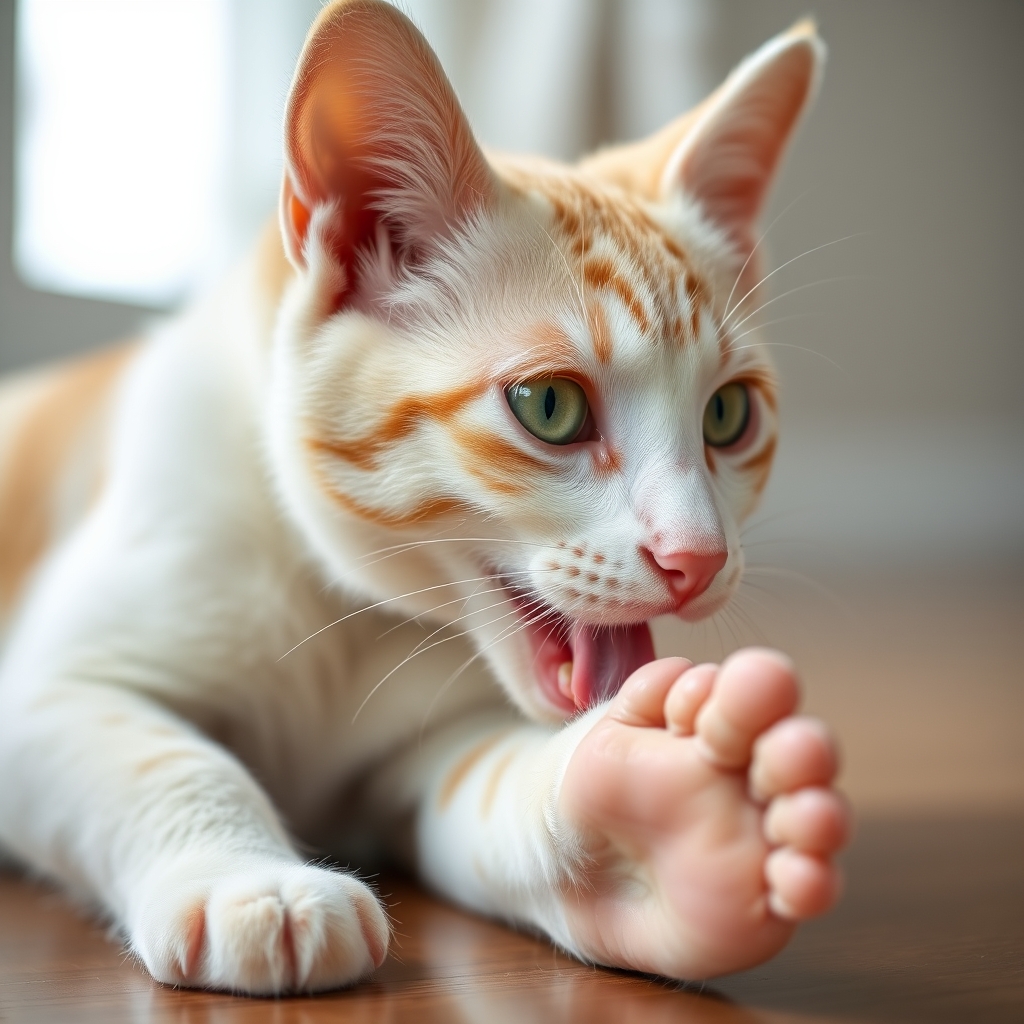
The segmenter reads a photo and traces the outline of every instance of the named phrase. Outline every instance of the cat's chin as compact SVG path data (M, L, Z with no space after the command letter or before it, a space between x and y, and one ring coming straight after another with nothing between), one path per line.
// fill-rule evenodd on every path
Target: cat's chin
M538 605L538 600L513 591L512 597L520 616L533 653L532 665L537 683L544 698L558 711L567 715L582 711L615 695L629 676L637 669L655 659L651 630L647 622L614 626L594 625L572 620L552 608Z

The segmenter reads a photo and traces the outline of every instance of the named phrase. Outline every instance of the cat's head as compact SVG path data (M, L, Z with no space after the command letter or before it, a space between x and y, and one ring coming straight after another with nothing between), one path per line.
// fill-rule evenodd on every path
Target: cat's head
M419 614L467 633L514 700L534 718L561 718L615 691L630 671L653 657L648 621L666 613L697 621L721 608L736 589L744 565L739 530L765 486L776 442L776 392L771 364L746 321L757 295L756 219L788 138L816 85L824 50L811 25L800 24L754 53L702 106L644 142L601 152L577 165L483 155L433 51L403 14L377 0L349 0L326 8L310 31L288 105L281 224L285 248L298 273L279 312L273 373L272 462L288 507L335 581L404 615Z

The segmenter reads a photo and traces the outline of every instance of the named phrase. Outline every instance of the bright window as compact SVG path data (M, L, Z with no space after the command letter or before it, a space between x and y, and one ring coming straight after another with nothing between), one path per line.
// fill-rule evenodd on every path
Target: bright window
M15 260L25 281L40 289L154 305L170 304L194 288L222 259L228 103L228 0L20 0L18 12L19 108L16 187Z

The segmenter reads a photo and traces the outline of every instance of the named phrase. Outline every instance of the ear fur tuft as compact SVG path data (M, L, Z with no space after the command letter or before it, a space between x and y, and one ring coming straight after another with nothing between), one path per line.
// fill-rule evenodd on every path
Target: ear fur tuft
M294 264L303 266L303 243L312 209L326 202L335 203L338 213L328 235L337 260L353 270L359 252L381 237L381 226L400 251L409 251L451 231L458 222L492 198L495 182L451 87L433 51L409 19L383 0L341 0L323 9L312 27L299 59L286 110L285 134L286 164L280 208L286 251Z

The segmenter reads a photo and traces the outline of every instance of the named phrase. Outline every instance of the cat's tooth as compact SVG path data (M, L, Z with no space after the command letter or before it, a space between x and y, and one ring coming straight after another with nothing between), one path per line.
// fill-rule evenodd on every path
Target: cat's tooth
M561 664L558 669L557 676L558 687L561 693L565 696L572 699L571 683L573 664L570 660Z

